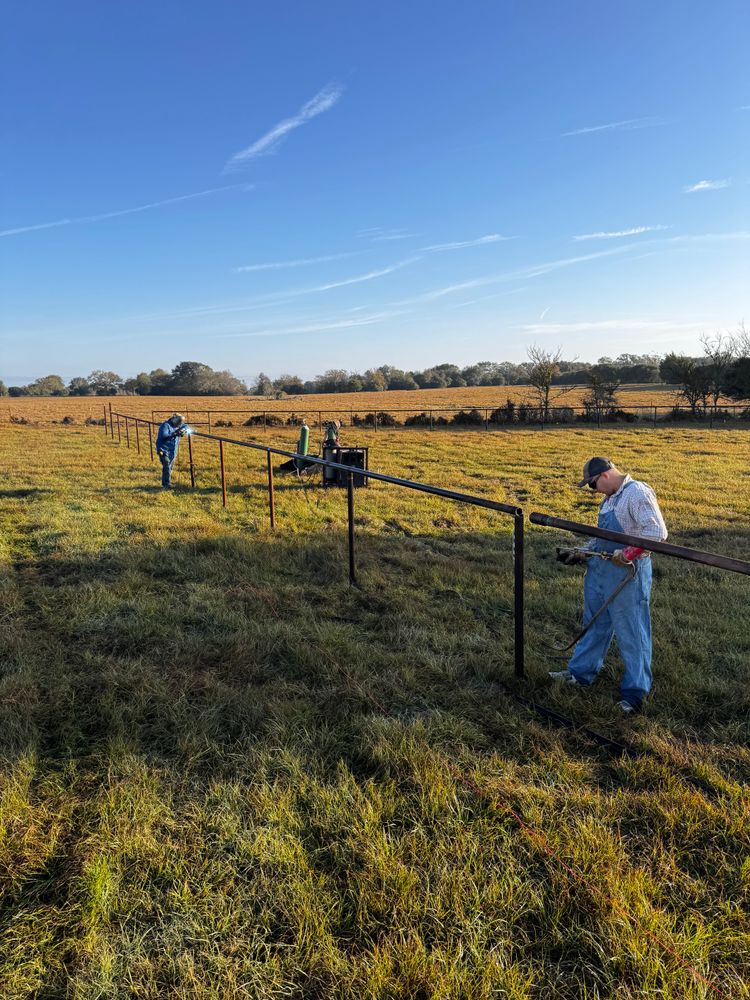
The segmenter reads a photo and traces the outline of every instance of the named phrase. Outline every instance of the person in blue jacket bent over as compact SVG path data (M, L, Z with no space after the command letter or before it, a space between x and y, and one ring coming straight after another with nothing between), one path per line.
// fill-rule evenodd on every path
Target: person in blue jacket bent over
M159 426L156 442L156 450L162 465L162 487L169 490L172 486L171 477L178 450L179 440L187 431L187 425L182 415L175 413Z
M558 558L567 565L586 564L584 584L584 627L591 620L634 566L634 577L611 602L577 643L566 670L549 672L555 681L586 686L592 684L602 667L612 638L616 638L625 669L621 686L621 699L616 705L624 714L636 711L650 691L652 682L652 649L650 603L652 576L650 553L643 549L595 538L581 548L561 549ZM667 529L652 487L623 473L607 458L595 457L586 462L579 487L588 487L604 495L599 511L598 526L603 529L660 541L667 539ZM590 551L611 554L609 559L587 556Z

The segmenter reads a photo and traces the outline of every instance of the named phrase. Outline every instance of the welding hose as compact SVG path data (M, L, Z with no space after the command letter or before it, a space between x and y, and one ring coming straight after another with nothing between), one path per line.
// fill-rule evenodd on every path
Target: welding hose
M556 653L566 653L574 647L586 634L598 619L624 589L635 577L637 569L635 563L629 563L627 574L585 625L570 642L563 646L558 646L541 641L542 646ZM607 558L605 554L593 553L602 557Z

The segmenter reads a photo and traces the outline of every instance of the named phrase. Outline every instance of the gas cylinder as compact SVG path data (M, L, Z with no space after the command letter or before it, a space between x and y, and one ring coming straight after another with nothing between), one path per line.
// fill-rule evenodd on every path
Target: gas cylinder
M309 444L309 426L304 422L301 427L296 452L301 455L307 455ZM299 459L294 460L298 470L304 469L304 463Z

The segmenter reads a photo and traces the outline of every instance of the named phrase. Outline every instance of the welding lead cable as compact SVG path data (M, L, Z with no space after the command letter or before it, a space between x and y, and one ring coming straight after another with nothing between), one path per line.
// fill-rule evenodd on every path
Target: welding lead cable
M631 563L628 568L628 575L617 586L579 632L575 635L573 639L565 645L561 646L545 642L543 639L539 638L539 643L547 649L557 654L565 654L574 647L586 634L602 614L614 601L628 584L635 578L636 570L635 564Z

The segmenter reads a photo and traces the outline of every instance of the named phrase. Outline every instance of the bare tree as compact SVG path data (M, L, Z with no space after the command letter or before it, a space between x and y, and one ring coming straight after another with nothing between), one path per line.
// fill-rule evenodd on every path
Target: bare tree
M592 415L598 422L608 413L616 409L618 400L618 393L622 383L610 366L599 365L587 373L587 392L583 399L583 404L588 414Z
M739 326L732 338L736 358L746 358L750 357L750 331L746 330L744 320Z
M560 373L560 363L562 359L562 350L558 347L554 353L532 344L527 350L528 363L527 368L527 377L536 405L540 408L542 422L548 422L551 405L556 399L570 391L575 385L554 385L554 380Z
M712 401L712 409L716 410L727 375L737 356L737 342L734 336L718 332L712 336L705 334L700 337L705 359L704 366L708 387L708 394Z

